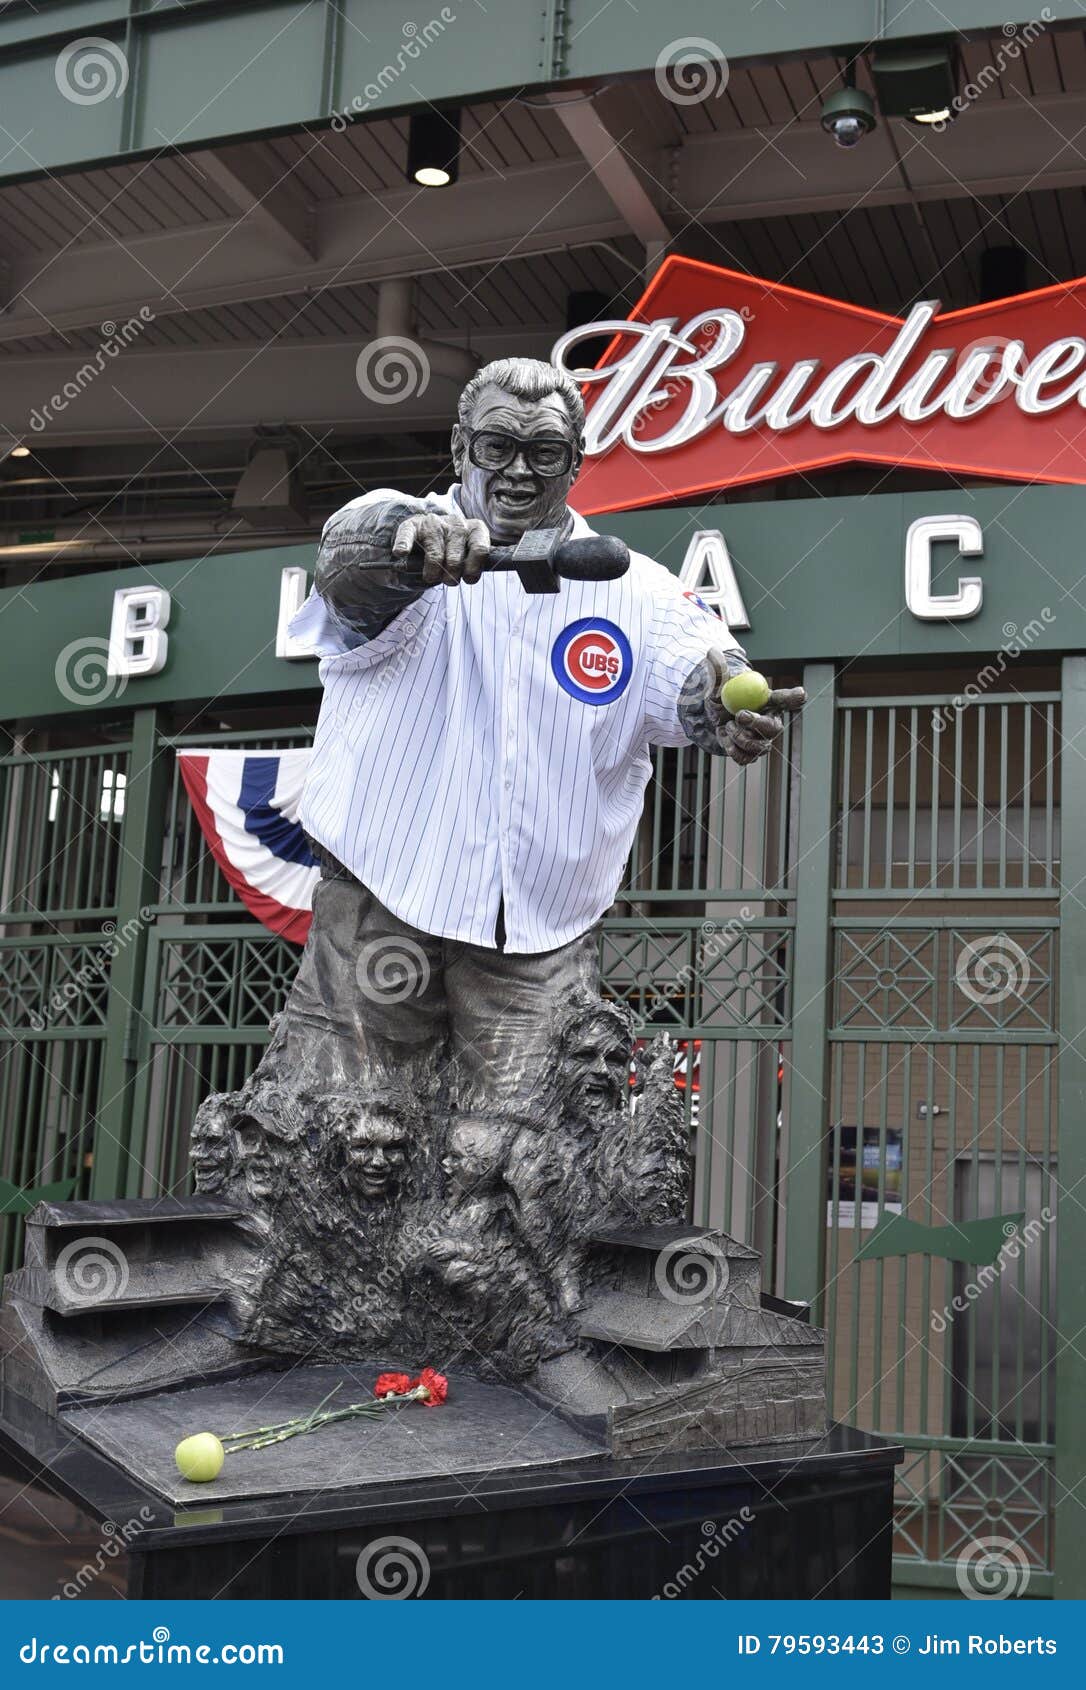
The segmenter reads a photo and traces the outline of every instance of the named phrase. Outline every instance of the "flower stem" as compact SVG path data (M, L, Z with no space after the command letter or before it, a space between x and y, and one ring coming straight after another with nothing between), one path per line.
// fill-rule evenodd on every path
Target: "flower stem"
M325 1406L340 1388L339 1384L306 1416L297 1416L292 1419L258 1428L251 1428L225 1435L219 1439L227 1453L261 1449L324 1426L350 1418L379 1418L388 1406L398 1403L425 1400L429 1393L425 1386L418 1386L405 1393L391 1393L383 1398L373 1398L336 1409L326 1410Z

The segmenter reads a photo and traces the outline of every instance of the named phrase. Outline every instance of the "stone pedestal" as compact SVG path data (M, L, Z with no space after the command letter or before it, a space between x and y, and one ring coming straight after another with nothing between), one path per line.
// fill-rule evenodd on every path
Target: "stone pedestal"
M122 1594L131 1598L246 1598L355 1600L400 1594L430 1599L871 1599L890 1595L893 1470L902 1450L872 1435L837 1426L803 1446L715 1449L623 1460L576 1445L539 1464L512 1466L493 1447L474 1472L366 1481L332 1489L308 1479L284 1493L216 1499L197 1486L185 1507L167 1500L56 1420L7 1392L0 1416L0 1458L21 1484L30 1483L38 1541L25 1546L26 1575L18 1593L29 1596ZM88 1579L91 1549L122 1535L128 1552ZM63 1534L48 1524L57 1497L65 1498ZM322 1434L299 1440L310 1462ZM281 1481L298 1479L288 1464Z

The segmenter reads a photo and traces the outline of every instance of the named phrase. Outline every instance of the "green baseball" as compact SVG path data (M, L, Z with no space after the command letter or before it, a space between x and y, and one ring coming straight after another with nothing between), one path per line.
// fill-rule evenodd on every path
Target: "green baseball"
M721 702L732 715L737 715L741 710L758 711L762 709L770 697L771 687L765 677L757 671L747 670L728 679L721 688Z
M208 1431L186 1437L175 1448L175 1460L178 1470L185 1479L195 1482L208 1482L216 1478L223 1466L225 1457L223 1446L218 1437Z

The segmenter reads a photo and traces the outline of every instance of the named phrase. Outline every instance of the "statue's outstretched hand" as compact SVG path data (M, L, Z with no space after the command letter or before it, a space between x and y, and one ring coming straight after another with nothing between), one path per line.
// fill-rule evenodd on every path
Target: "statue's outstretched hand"
M425 513L408 517L397 527L392 546L393 559L403 562L417 549L423 559L422 576L426 586L472 584L479 582L490 551L490 536L485 523L477 519L468 519L456 511L446 514Z
M768 753L784 729L784 713L799 710L807 700L803 687L774 689L760 711L742 710L734 715L721 702L721 687L733 675L749 667L746 663L730 663L723 652L714 648L706 655L705 666L708 676L703 701L704 714L715 733L719 748L739 765L749 765Z

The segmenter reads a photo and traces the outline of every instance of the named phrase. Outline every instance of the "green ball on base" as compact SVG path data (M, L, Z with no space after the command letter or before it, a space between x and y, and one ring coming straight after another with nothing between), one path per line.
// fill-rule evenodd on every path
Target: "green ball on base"
M747 670L728 679L721 688L721 702L732 715L737 715L741 710L758 711L762 709L770 697L771 687L766 678L757 671Z
M199 1483L208 1482L217 1477L224 1464L225 1454L222 1444L217 1436L209 1432L203 1432L186 1437L175 1448L175 1460L178 1470L185 1479Z

